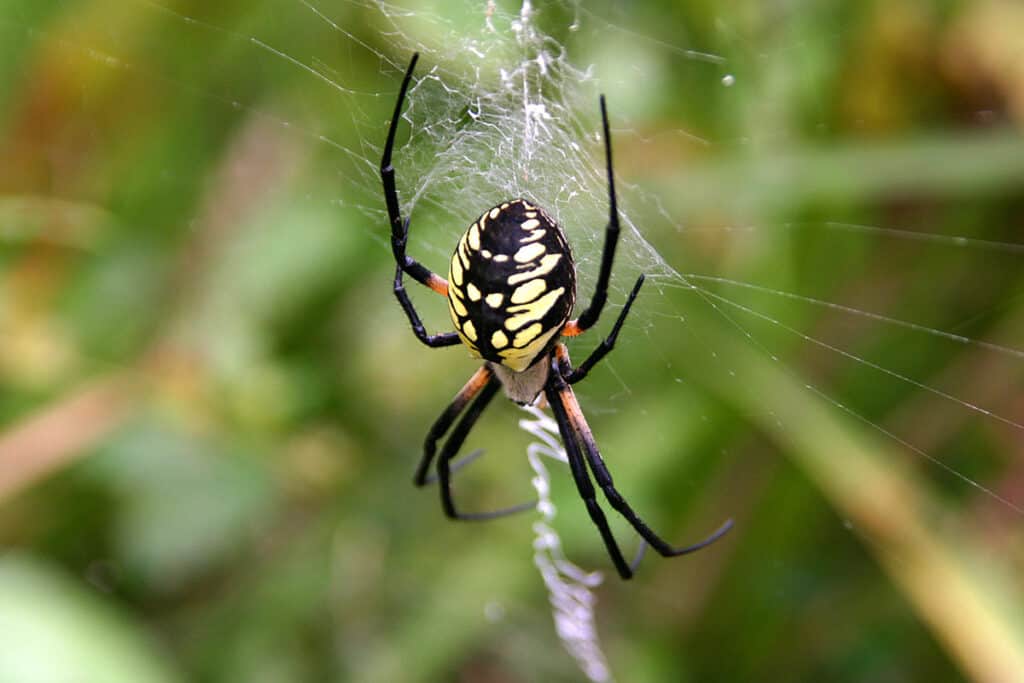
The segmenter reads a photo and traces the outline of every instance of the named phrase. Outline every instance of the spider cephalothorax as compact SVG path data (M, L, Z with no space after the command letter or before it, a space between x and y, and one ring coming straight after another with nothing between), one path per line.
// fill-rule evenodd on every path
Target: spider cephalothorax
M605 304L620 227L614 187L609 126L604 97L600 98L608 178L609 218L595 293L590 303L574 321L571 316L576 296L576 272L569 245L559 225L537 206L522 199L508 200L483 213L468 229L453 250L447 282L406 254L409 221L401 216L391 159L397 125L418 56L414 54L404 77L382 157L381 171L396 266L394 292L418 338L430 348L466 344L472 355L486 361L458 393L429 431L414 481L419 486L426 484L439 441L461 415L437 458L437 475L445 514L456 519L487 519L528 508L532 504L489 513L468 514L457 512L451 492L451 463L478 417L501 386L509 398L520 403L532 402L542 391L557 421L574 481L621 577L630 578L638 560L627 564L595 497L591 474L612 507L623 516L645 541L663 556L683 555L708 545L729 530L731 520L704 541L682 548L672 547L642 521L615 488L570 385L579 381L610 351L645 278L640 275L608 336L579 367L572 367L567 349L559 338L579 335L596 324ZM406 274L447 298L455 332L428 335L405 290L402 277Z

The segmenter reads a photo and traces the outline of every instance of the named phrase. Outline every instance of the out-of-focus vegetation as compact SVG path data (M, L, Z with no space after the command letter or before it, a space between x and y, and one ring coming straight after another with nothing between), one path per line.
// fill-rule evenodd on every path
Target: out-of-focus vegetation
M309 72L254 46L253 38L379 98L361 115L384 131L398 77L368 50L394 51L394 29L358 3L318 3L345 31L336 31L300 1L225 2L0 1L0 681L569 681L582 679L554 635L546 593L532 564L530 514L485 525L449 524L431 492L412 489L411 476L426 429L474 367L462 352L421 348L392 298L385 222L368 226L366 186L355 187L325 137L372 160L381 138L363 139L329 87L310 87ZM599 592L598 625L619 681L1024 681L1022 434L1021 358L828 307L701 284L766 315L704 305L682 286L648 287L647 328L628 326L614 358L579 388L607 461L633 505L670 539L695 539L729 515L738 523L726 540L685 560L649 557L633 583L609 577ZM1024 218L1024 9L1014 0L736 3L698 1L588 10L629 30L573 47L606 78L615 113L632 127L615 138L619 176L655 195L685 232L631 215L672 267L798 292L1014 349L1024 347L1020 243ZM496 402L467 446L488 449L459 493L475 509L495 508L531 495L516 409ZM566 472L554 472L565 547L584 566L611 568ZM721 55L737 87L722 87L722 70L694 67L672 46ZM771 319L912 379L907 383L770 323ZM684 311L687 326L660 326L660 310ZM720 361L687 353L694 338ZM449 20L442 2L428 8L436 24Z

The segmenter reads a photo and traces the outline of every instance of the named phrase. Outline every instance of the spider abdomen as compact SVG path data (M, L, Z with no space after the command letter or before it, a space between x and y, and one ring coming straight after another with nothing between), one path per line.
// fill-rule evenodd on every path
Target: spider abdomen
M518 372L524 371L543 353L549 349L571 315L575 297L575 268L568 243L560 227L541 209L520 198L498 205L481 215L462 236L452 256L448 278L449 311L459 336L473 354Z

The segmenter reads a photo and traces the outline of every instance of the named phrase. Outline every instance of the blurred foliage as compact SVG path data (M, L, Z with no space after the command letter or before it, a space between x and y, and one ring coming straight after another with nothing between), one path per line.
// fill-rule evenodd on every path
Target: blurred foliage
M392 298L385 223L368 224L365 193L317 130L348 150L376 149L345 117L331 88L311 88L307 71L253 47L252 37L380 97L368 115L382 134L398 76L352 42L388 52L387 31L358 3L327 3L345 35L295 1L155 4L94 0L0 1L0 599L0 681L580 681L554 634L546 594L532 563L529 515L479 526L447 523L432 493L412 489L410 477L426 428L473 368L463 354L420 348ZM922 383L1022 423L1020 358L987 355L978 345L936 346L925 333L756 291L717 290L766 316L742 317L757 345L676 282L648 287L650 331L626 328L621 349L579 391L610 466L635 507L670 539L693 539L728 515L738 522L728 539L684 561L649 557L635 582L608 580L600 590L599 623L612 667L620 681L1011 681L1024 671L1021 512L943 469L943 465L1021 504L1021 430L923 390ZM672 267L799 292L1016 349L1024 338L1019 254L969 241L1018 242L1024 214L1024 10L1013 0L694 2L586 8L636 32L574 47L611 85L617 113L636 128L615 138L619 175L659 197L686 232L633 216ZM490 452L460 491L468 506L486 510L531 494L516 410L501 404L486 416L468 445ZM604 551L566 475L554 477L565 546L585 566L608 567ZM692 356L687 339L659 337L658 312L687 310L687 329L736 373ZM899 382L769 322L777 321L921 383ZM725 56L736 87L666 45ZM435 2L419 9L476 27L480 21ZM316 121L292 135L273 122ZM573 13L562 8L547 17L565 27ZM779 350L783 363L769 363L760 345ZM900 439L935 458L909 456Z

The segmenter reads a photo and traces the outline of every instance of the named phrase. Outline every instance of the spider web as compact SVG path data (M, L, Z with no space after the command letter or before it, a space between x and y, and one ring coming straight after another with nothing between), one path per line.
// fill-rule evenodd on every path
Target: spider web
M1018 377L1024 352L1009 316L1005 327L979 325L1011 307L1004 290L953 312L944 304L951 289L912 269L915 257L946 254L952 273L968 273L979 252L990 256L994 273L1015 270L1024 251L999 224L989 232L951 234L897 218L884 226L863 223L856 211L800 221L773 219L787 203L878 192L876 182L894 183L904 191L977 191L965 178L989 178L986 188L1018 187L1020 148L998 138L986 144L1007 150L993 162L938 175L923 154L908 155L904 170L877 181L861 169L879 168L871 153L851 144L832 165L810 153L794 157L773 155L775 141L793 133L775 128L772 93L756 90L745 76L759 63L766 72L779 64L746 54L738 23L724 23L720 31L736 41L726 56L691 49L684 34L658 38L637 30L622 11L600 12L572 2L456 2L431 10L369 0L280 2L281 33L240 33L222 27L215 10L184 3L132 0L133 13L160 29L156 52L176 41L199 41L237 51L257 69L283 70L297 82L293 100L268 103L239 83L200 87L203 97L300 140L322 157L335 176L309 191L310 202L334 203L365 216L365 241L388 250L378 168L386 120L410 53L420 52L419 67L407 100L394 161L403 213L411 218L410 254L441 272L456 238L479 213L502 200L521 196L545 207L566 230L578 265L582 301L592 291L607 220L607 187L599 128L598 93L608 94L623 228L603 330L640 272L650 278L623 333L621 345L677 382L679 391L655 398L662 403L693 406L702 420L701 401L723 400L693 379L697 367L713 383L747 382L752 401L737 404L738 413L767 433L777 424L783 451L804 432L800 417L779 404L778 381L796 385L833 419L858 423L906 463L924 462L935 479L965 485L1017 523L1024 511L1020 492L963 470L934 452L941 439L912 423L879 419L883 406L852 404L842 387L873 382L881 397L909 391L919 395L920 411L938 410L955 422L977 422L1019 442L1024 426L1003 395L958 376L943 377L911 357L971 348L986 376ZM644 96L665 86L652 55L705 88L685 98L732 98L736 117L757 121L751 137L735 138L702 120L694 133L684 117L652 125ZM134 29L92 34L73 26L43 29L73 55L175 90L192 91L192 77L141 59L121 40ZM878 287L849 289L825 267L800 280L764 266L772 254L790 266L801 257L784 249L794 235L816 230L837 274L861 268ZM618 390L609 397L580 388L593 419L635 411L629 378L615 354L604 363ZM934 308L889 306L888 294L935 286ZM779 370L770 382L720 345L725 333L766 367ZM35 20L26 9L0 19L7 36L35 33ZM921 144L936 159L966 156L973 142ZM872 338L907 347L906 362L894 367L872 343ZM443 309L426 304L430 331L446 327ZM622 153L628 148L654 160L661 174L645 173L643 162ZM355 26L365 15L387 30L369 35ZM355 64L374 64L378 78L360 82ZM686 174L688 160L713 160L704 174ZM894 274L870 262L884 254L897 263ZM840 516L854 528L862 521L839 503ZM308 47L293 36L319 35ZM581 358L593 340L572 347ZM780 50L803 49L783 38ZM800 84L776 75L781 88ZM699 103L686 102L685 112L699 111Z

